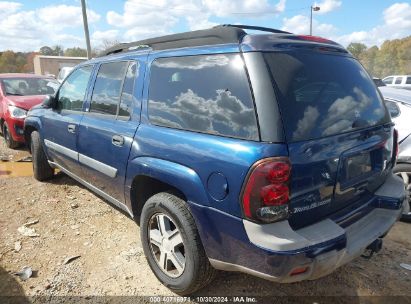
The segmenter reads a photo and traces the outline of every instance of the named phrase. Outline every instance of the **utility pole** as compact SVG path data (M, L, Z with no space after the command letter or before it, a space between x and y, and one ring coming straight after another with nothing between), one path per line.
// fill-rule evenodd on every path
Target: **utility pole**
M85 0L81 0L82 9L83 21L85 35L87 50L87 55L88 59L91 59L91 48L90 41L88 24L86 8Z
M320 7L319 6L315 6L311 5L310 8L310 36L312 36L312 21L313 11L319 11L320 9Z

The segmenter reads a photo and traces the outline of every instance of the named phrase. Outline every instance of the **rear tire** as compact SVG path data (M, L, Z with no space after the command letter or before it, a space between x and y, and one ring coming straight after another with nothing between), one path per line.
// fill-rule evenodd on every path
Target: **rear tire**
M2 131L4 138L5 142L8 148L14 149L20 146L19 142L15 141L12 136L10 132L9 127L6 121L3 126L3 133Z
M411 222L411 191L411 183L410 185L411 177L411 164L403 163L399 163L401 164L397 164L392 171L404 180L404 178L403 174L407 174L408 176L408 184L404 181L407 193L408 201L404 202L403 213L400 219L407 222Z
M54 173L54 169L50 167L45 153L42 146L39 133L36 131L31 132L31 140L30 142L32 155L32 159L34 178L39 181L44 181L49 179L53 177Z
M141 240L146 258L150 267L160 282L173 291L181 295L189 295L209 284L215 277L216 271L210 264L203 247L193 218L185 202L181 199L169 193L159 193L149 198L142 210L140 226ZM178 238L179 242L173 242ZM176 263L180 264L177 268Z

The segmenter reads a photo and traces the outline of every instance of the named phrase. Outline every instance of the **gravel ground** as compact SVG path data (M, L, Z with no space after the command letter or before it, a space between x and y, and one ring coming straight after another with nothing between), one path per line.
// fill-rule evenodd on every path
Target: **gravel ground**
M0 169L0 192L1 196L0 213L0 296L20 295L29 296L100 296L104 295L123 296L139 295L152 296L175 296L155 278L146 262L140 242L139 229L135 222L71 179L63 174L58 174L51 182L39 183L30 176L16 177L6 177ZM221 272L212 284L200 291L197 295L208 296L365 296L385 296L400 295L409 300L411 295L411 271L401 268L400 263L411 264L411 224L398 222L384 241L384 249L370 260L360 258L341 268L325 278L313 281L281 285L238 273ZM15 161L26 156L24 151L12 151L6 148L0 138L0 158ZM29 265L33 270L33 276L24 282L12 274ZM39 236L33 237L24 236L18 232L18 228L31 221L37 222L26 227L34 229ZM64 260L71 257L78 257L65 265Z

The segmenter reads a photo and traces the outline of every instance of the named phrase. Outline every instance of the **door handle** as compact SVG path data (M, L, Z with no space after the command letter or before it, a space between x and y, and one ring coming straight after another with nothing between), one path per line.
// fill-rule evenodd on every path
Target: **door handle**
M122 146L124 145L124 141L125 141L123 136L119 135L114 135L112 138L112 144L116 146Z
M69 133L73 133L74 134L76 130L76 125L70 124L68 126L68 131Z

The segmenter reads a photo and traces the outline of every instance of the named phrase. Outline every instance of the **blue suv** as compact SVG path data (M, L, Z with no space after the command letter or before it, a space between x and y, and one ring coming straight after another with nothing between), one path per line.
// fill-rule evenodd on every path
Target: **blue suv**
M400 215L405 195L403 182L392 173L398 149L396 131L375 85L360 63L337 43L319 37L295 35L274 29L236 25L225 25L207 29L117 45L103 56L78 65L61 85L57 93L29 112L24 129L32 153L35 178L42 181L52 178L55 169L62 171L127 213L140 224L142 245L149 265L159 280L178 294L190 294L208 284L218 270L239 271L277 282L294 282L322 277L364 253L379 252L384 237ZM250 30L263 30L263 34L246 34Z

